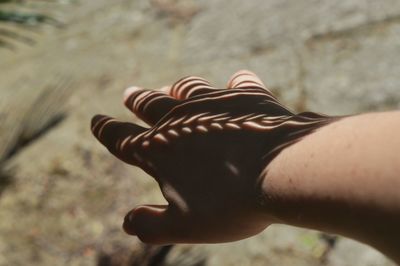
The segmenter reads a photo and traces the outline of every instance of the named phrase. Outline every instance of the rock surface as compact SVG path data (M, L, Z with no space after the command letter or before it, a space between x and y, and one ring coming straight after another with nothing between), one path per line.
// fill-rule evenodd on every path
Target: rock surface
M256 72L283 101L298 112L307 109L334 115L399 108L400 104L400 2L396 0L374 0L322 1L316 0L194 1L155 0L151 1L99 0L78 2L68 1L56 8L44 4L36 8L51 12L66 25L62 28L42 27L39 33L27 32L37 43L32 47L17 43L15 52L0 48L0 160L22 140L30 138L60 115L66 117L2 164L3 172L12 176L10 184L0 190L0 265L120 265L127 262L112 264L112 254L140 257L150 249L123 233L120 227L124 213L137 204L163 202L156 183L141 171L119 162L97 143L90 133L89 122L92 115L98 113L109 114L124 120L134 120L121 104L122 90L131 84L157 88L190 74L202 76L223 87L227 78L238 69L248 68ZM340 237L332 249L317 232L278 225L274 225L258 236L234 243L219 245L175 245L163 260L166 265L394 265L381 254L364 245Z

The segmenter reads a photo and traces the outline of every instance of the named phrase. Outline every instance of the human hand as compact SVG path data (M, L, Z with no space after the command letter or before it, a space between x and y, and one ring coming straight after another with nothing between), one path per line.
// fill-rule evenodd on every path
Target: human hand
M271 160L286 147L329 121L331 117L309 112L295 114L281 104L277 100L256 75L248 71L239 71L231 77L225 90L213 88L208 81L197 77L187 77L180 80L170 87L166 87L159 91L146 90L135 87L127 89L125 93L125 105L151 127L145 128L132 123L120 122L108 116L97 115L92 120L92 132L101 143L114 155L125 162L139 167L155 178L168 204L164 206L146 205L136 207L126 215L123 227L128 234L137 235L142 241L155 244L176 243L209 243L233 241L251 236L263 230L274 221L273 211L268 211L268 195L264 195L261 188L263 171Z

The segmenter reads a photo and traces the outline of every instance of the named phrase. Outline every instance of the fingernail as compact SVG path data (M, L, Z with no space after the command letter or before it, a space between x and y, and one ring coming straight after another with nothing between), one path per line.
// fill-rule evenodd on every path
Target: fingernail
M169 91L170 90L170 86L166 86L162 87L159 89L160 91L165 93Z
M125 89L124 93L124 97L123 98L124 102L128 99L131 94L139 90L141 90L141 88L135 86L131 86L133 87L130 87L126 89Z

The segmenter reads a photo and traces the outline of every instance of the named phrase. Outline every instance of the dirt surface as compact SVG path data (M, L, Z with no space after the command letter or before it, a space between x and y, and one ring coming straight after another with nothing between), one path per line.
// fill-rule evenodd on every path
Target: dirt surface
M238 242L219 245L178 245L168 249L146 246L121 231L122 218L129 209L140 203L163 203L162 197L155 182L142 171L119 162L94 140L89 129L90 118L97 113L109 114L123 120L136 121L121 103L123 89L131 85L158 88L189 74L203 76L221 87L232 72L245 68L255 71L283 101L297 111L309 109L330 114L344 114L400 108L400 64L400 1L353 0L341 2L309 0L227 1L189 1L155 0L151 1L97 0L93 1L65 1L60 4L38 3L31 7L56 17L64 26L42 25L34 31L12 25L0 25L36 40L34 45L13 40L16 49L0 48L0 159L2 169L0 187L0 265L146 265L185 265L393 265L383 255L368 247L344 238L338 238L334 245L317 232L275 224L258 236Z

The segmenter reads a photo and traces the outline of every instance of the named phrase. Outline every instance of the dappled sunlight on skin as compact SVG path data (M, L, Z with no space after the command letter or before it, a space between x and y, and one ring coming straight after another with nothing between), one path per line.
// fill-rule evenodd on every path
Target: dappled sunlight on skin
M218 89L202 78L190 76L181 79L171 86L167 86L158 91L147 90L136 87L128 88L125 93L124 100L126 106L151 127L146 128L130 123L121 122L106 116L95 116L92 121L92 133L117 157L125 162L139 167L155 178L168 202L167 206L154 206L146 205L137 207L127 214L124 223L124 228L127 233L137 235L142 241L161 244L182 242L191 243L211 243L238 240L255 234L263 230L273 221L273 217L266 213L260 183L261 174L271 160L283 149L319 127L335 120L335 118L309 112L295 114L277 100L256 75L245 70L235 73L228 82L227 89Z

